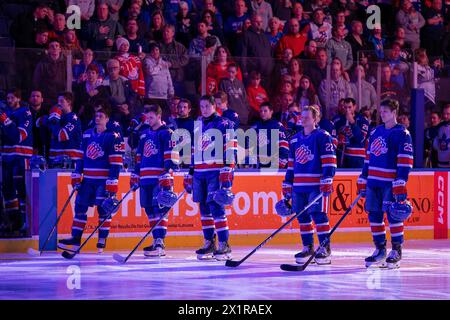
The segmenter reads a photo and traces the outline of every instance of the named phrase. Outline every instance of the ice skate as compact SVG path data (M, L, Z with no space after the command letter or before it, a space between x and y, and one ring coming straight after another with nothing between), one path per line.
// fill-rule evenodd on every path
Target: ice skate
M218 249L214 251L214 258L219 261L230 260L231 258L231 248L226 240L223 242L219 242Z
M386 265L388 269L392 269L399 268L400 266L400 261L402 257L402 249L401 244L392 244L392 249L389 254L386 260Z
M97 245L97 249L99 254L103 253L104 250L106 246L106 239L99 239Z
M81 239L79 238L71 237L71 238L59 240L58 244L58 248L64 250L75 252L76 251L79 249L81 243Z
M328 243L326 246L320 247L314 258L315 262L319 265L324 265L331 264L331 251L330 246Z
M207 260L214 259L214 253L216 250L216 243L215 238L214 238L210 240L206 239L205 240L204 246L196 251L198 261L199 260Z
M297 264L302 264L306 263L309 258L313 255L314 251L313 245L311 244L312 245L304 246L302 251L296 254L295 255L295 259ZM313 260L312 263L314 262Z
M367 268L368 268L374 265L383 268L386 266L385 261L384 261L386 257L386 242L378 244L376 244L376 248L372 255L366 258L365 260L365 264Z
M159 238L155 239L153 244L150 246L144 248L144 256L149 257L160 257L165 256L165 248L164 241L162 238Z

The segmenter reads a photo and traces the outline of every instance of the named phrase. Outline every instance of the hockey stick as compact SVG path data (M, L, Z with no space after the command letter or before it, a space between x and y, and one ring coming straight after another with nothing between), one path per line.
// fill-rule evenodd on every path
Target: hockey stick
M63 207L56 220L56 221L53 226L43 245L41 250L36 250L32 248L28 248L27 252L28 252L29 255L34 256L41 256L47 245L51 237L55 231L60 220L65 211L66 208L70 202L71 199L75 193L75 192L80 187L76 186L75 186L70 194Z
M284 264L280 265L280 268L285 271L302 271L306 269L306 268L311 262L315 257L317 253L320 249L321 248L325 246L329 243L331 236L342 222L345 218L351 211L356 204L358 202L362 195L361 194L357 196L357 197L336 224L332 229L329 234L327 238L323 241L306 262L302 265L298 265Z
M70 250L65 250L62 254L63 257L67 259L73 259L76 255L80 253L81 250L87 243L97 230L99 230L108 219L111 219L113 210L112 211L106 218L104 218L101 222L87 238L76 251L72 251L72 253L69 253ZM132 192L136 190L132 187L122 198L117 204L116 207L117 208L121 205L122 201Z
M269 241L277 234L295 219L297 218L313 205L321 198L323 197L323 193L321 193L315 197L309 204L307 204L303 210L293 216L267 238L261 243L242 259L237 261L231 260L227 260L225 264L225 266L230 267L236 267L243 263L246 260Z
M113 259L119 263L121 264L125 264L128 260L140 246L143 242L152 232L161 222L163 220L167 217L172 207L156 222L155 226L154 224L150 229L139 242L129 254L125 258L119 254L113 254ZM185 189L179 196L177 199L177 203L185 193Z

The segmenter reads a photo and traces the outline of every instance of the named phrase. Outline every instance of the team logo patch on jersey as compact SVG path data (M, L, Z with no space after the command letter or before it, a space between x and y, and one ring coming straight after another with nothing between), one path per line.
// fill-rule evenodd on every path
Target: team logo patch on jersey
M297 163L304 164L308 162L308 161L312 161L314 158L314 156L308 147L309 146L302 145L298 147L295 152L295 158Z
M258 143L260 147L262 147L268 145L269 143L268 139L267 134L266 132L260 132L258 135Z
M388 150L385 140L381 137L377 137L372 143L370 147L370 153L375 155L376 156L380 156L381 154L385 154L389 151Z
M103 156L104 154L104 152L99 144L95 142L93 142L88 145L86 153L86 156L91 159L94 160Z
M201 148L199 148L203 151L207 150L211 145L212 147L212 139L210 135L205 133L202 135L201 144Z
M145 143L143 153L144 157L149 157L158 153L158 150L152 140L147 140Z

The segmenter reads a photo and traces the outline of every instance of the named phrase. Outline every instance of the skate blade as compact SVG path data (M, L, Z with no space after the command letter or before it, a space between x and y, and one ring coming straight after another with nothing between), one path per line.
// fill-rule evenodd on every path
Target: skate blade
M381 261L377 262L366 262L365 264L366 268L372 268L370 267L377 268L375 267L382 268L386 268L386 263L384 261Z
M400 267L400 263L398 262L394 263L386 263L386 264L385 268L390 269L396 269Z
M328 258L324 259L320 259L314 258L316 259L312 259L316 262L317 265L330 265L331 263L331 259Z
M226 254L222 255L214 255L214 258L218 261L224 261L231 260L232 258L230 254Z
M66 251L75 252L79 249L80 246L74 245L67 245L58 243L57 247L62 250Z
M157 251L145 252L144 251L144 256L147 257L154 257L152 258L164 257L166 255L164 250L155 250Z
M302 265L306 263L310 257L306 257L308 258L295 258L296 263ZM314 264L316 263L314 259L312 260L311 260L310 264Z
M197 259L203 261L212 261L216 260L214 255L212 254L205 255L199 254L197 254Z

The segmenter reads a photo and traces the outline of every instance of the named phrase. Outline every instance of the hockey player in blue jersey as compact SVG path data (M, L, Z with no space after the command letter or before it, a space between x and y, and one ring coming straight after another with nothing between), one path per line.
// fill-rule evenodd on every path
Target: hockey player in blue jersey
M77 161L82 159L83 155L81 148L82 133L80 121L77 116L72 110L73 95L69 92L63 92L58 95L58 104L50 109L48 116L43 116L43 119L39 119L42 125L47 126L51 134L49 158L50 162L55 162L56 159L66 156L74 163Z
M150 105L146 110L146 122L150 128L141 133L136 155L136 162L135 169L130 178L130 187L135 189L138 184L140 187L140 206L144 208L149 220L151 229L162 216L167 213L170 208L158 202L158 193L163 192L170 197L176 196L173 192L173 180L172 171L178 170L179 156L177 152L172 149L177 141L172 141L172 131L167 126L163 125L161 120L162 110L158 105ZM152 245L144 248L144 256L165 256L165 250L164 240L166 236L168 223L168 219L166 216L155 228L152 233L154 240Z
M394 100L385 100L380 107L380 116L384 124L380 125L371 133L366 154L366 158L362 172L357 182L358 193L366 197L365 208L370 223L373 239L376 249L372 255L365 259L366 266L377 265L383 267L394 268L398 267L402 256L402 245L404 241L403 222L411 212L412 208L406 200L407 196L406 184L408 180L409 173L413 165L413 153L412 140L409 132L401 125L397 124L396 118L399 111L399 102ZM391 235L392 249L386 259L386 235L384 217L386 211Z
M289 146L288 142L286 138L285 129L280 122L272 118L273 114L273 107L268 101L261 104L259 113L261 120L257 121L252 128L256 131L257 137L257 145L255 146L257 150L257 162L258 168L286 168L288 162ZM271 140L275 137L271 136L273 132L278 134L276 136L277 140ZM275 150L275 154L272 154L272 149L273 145ZM275 159L276 163L272 163Z
M335 129L337 136L338 145L337 150L337 156L339 160L339 166L345 168L362 168L364 164L365 154L365 146L366 138L369 128L369 123L364 117L356 112L356 101L352 98L346 98L344 101L344 106L345 114L337 116L335 123Z
M24 236L27 232L26 211L25 169L29 169L29 163L30 159L33 154L32 139L32 115L28 107L20 105L21 93L18 89L8 90L7 97L7 106L5 110L0 110L0 121L2 152L2 186L4 198L5 212L9 221L9 227L7 231L19 233Z
M326 131L315 128L320 118L320 110L317 105L303 107L301 115L303 130L294 135L289 143L289 162L282 188L284 199L288 200L292 199L292 210L295 214L300 211L322 191L323 197L306 212L298 217L303 245L303 250L295 255L296 263L304 264L314 252L313 243L313 237L314 229L311 221L315 222L318 238L320 243L327 239L330 229L327 213L329 205L329 197L333 190L332 184L336 169L336 160L335 149L330 135ZM319 264L331 264L331 251L329 241L326 246L321 247L315 258L315 262Z
M99 231L97 247L100 254L105 247L110 228L111 218L107 212L103 209L102 204L105 199L109 197L114 197L118 191L118 183L119 173L122 167L123 161L124 143L122 138L119 133L107 130L107 125L111 112L110 106L105 101L103 106L98 108L95 114L95 127L84 132L82 143L83 159L76 162L75 169L71 176L72 180L72 186L79 189L75 201L75 215L72 226L72 237L68 239L59 240L58 247L61 249L75 251L79 248L82 236L87 220L87 212L88 208L95 205L99 214L99 223L105 219L107 219Z
M234 161L237 148L237 143L231 122L217 115L214 97L210 96L201 96L200 103L201 119L195 123L194 132L194 143L191 167L184 179L184 187L188 193L193 192L193 200L200 204L201 223L205 242L203 247L196 251L199 260L211 258L222 260L231 258L231 249L228 242L229 238L228 225L224 206L230 204L233 197L231 193L234 172ZM219 130L220 134L215 135L211 129ZM215 231L217 235L219 243L216 248ZM217 154L218 149L224 151Z
M233 110L229 108L228 103L228 97L226 93L222 91L219 91L213 95L216 103L217 109L221 111L222 115L220 115L224 118L228 119L232 123L235 130L239 128L240 124L240 122L239 115Z

